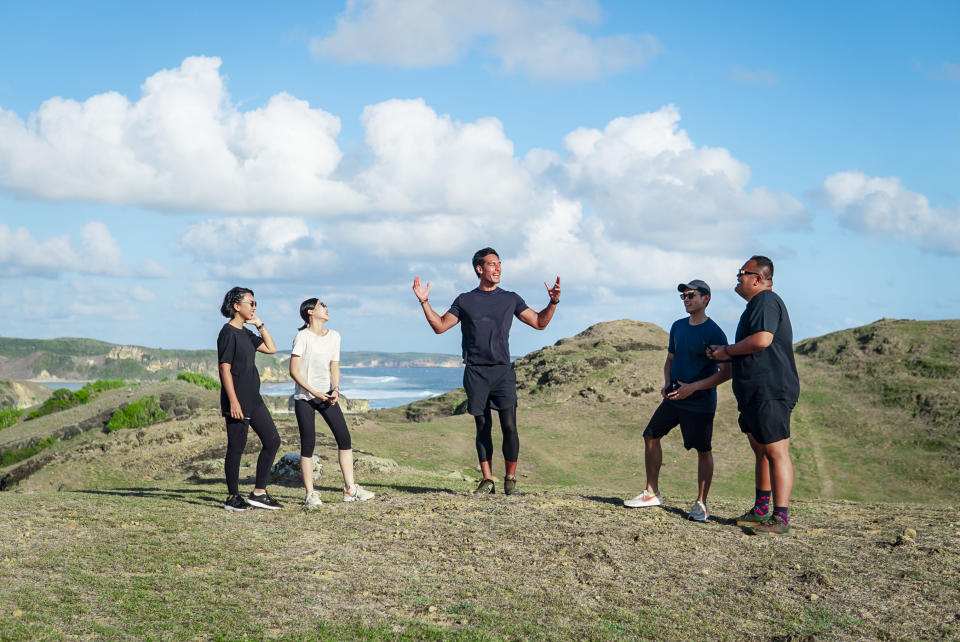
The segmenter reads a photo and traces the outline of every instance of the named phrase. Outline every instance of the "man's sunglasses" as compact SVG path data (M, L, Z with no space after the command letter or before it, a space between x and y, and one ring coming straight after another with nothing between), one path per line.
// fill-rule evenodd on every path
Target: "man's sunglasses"
M755 272L748 271L741 269L737 272L736 276L738 279L741 277L745 275L755 275L763 277L762 276L762 274Z
M696 292L693 291L680 294L680 298L687 300L691 300L700 292Z

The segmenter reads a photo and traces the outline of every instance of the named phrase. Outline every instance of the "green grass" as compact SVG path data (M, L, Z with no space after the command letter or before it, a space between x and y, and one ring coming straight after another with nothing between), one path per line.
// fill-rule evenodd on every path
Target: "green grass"
M177 380L185 381L206 389L213 390L220 390L221 386L219 381L209 376L198 373L188 372L184 371L177 374Z
M0 467L5 467L29 458L60 441L54 437L48 437L34 445L21 448L4 451L0 456Z
M168 414L160 408L156 397L147 396L116 410L107 423L105 431L109 432L124 429L145 427L169 418Z
M81 405L90 401L90 391L84 388L76 391L75 392L65 388L55 389L50 398L43 402L39 408L28 413L26 419L30 420L69 408Z
M26 420L30 420L56 412L88 403L96 395L104 391L137 384L129 384L122 379L113 379L103 380L99 379L91 383L88 383L75 392L65 388L56 389L50 398L43 402L39 408L28 413Z
M7 428L15 424L24 413L25 411L19 408L7 408L0 410L0 430Z

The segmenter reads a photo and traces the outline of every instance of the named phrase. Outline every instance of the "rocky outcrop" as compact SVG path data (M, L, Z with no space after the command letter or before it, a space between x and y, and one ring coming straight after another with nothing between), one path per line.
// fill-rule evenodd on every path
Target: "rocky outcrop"
M40 403L47 399L52 393L52 389L33 382L4 379L0 379L0 408L26 408Z

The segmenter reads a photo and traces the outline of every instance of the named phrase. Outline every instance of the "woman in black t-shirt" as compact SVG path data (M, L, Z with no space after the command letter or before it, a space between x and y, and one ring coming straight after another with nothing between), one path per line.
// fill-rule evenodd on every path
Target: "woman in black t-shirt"
M242 511L252 506L274 510L282 508L266 491L274 459L280 444L280 437L271 416L260 395L260 379L255 363L255 353L275 354L277 350L274 341L263 323L256 315L256 304L253 291L245 288L235 287L225 294L220 313L231 320L222 327L217 340L219 372L221 383L221 411L226 420L227 442L224 470L229 494L223 508L233 511ZM246 444L248 427L252 427L263 444L257 462L255 488L245 501L239 497L239 474L240 460ZM244 324L254 325L259 335L244 327Z

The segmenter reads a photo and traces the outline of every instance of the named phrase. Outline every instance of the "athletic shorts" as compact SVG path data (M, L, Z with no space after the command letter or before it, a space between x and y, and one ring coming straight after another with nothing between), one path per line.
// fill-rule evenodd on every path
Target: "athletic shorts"
M770 444L790 437L790 421L793 404L781 399L759 401L741 409L738 422L742 432L751 434L759 444Z
M467 412L471 415L476 416L483 415L486 409L503 410L517 406L516 377L513 364L498 364L496 365L467 365L464 370L463 382L467 397Z
M713 424L715 413L689 411L678 408L668 401L664 400L656 410L643 433L643 437L649 439L659 439L666 435L679 424L681 429L684 447L688 450L694 448L699 452L708 452L712 450L712 440Z

